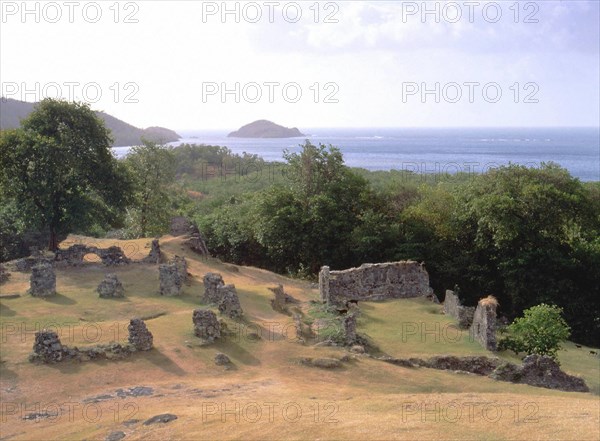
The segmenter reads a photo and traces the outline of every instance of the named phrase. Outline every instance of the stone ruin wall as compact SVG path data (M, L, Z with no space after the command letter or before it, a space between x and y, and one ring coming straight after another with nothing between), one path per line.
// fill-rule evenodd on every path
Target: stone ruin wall
M488 302L484 299L480 300L477 307L462 306L460 300L453 290L446 290L446 296L444 302L444 313L452 317L457 320L460 328L465 329L469 329L470 338L478 342L486 349L492 351L497 351L496 328L496 304Z
M477 306L473 317L473 322L470 330L470 334L473 339L479 342L482 346L488 350L493 351L497 351L496 328L496 306L480 301Z
M340 271L330 271L328 266L323 267L319 275L319 287L322 301L328 304L342 306L349 300L363 301L368 300L380 300L394 298L405 298L433 296L433 291L429 284L429 276L423 265L413 261L400 261L390 263L364 264L359 267Z
M461 305L460 299L453 290L446 290L445 300L443 305L445 314L450 316L457 320L461 329L468 329L471 325L473 321L473 316L476 308Z

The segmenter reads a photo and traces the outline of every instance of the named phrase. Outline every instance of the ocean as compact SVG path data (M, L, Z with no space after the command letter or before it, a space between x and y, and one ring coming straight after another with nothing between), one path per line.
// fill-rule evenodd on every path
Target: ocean
M255 139L227 138L227 131L207 130L182 130L177 132L183 137L179 142L170 144L191 143L225 146L234 152L256 154L268 161L281 161L283 149L298 151L306 138L314 144L334 145L340 149L348 166L364 168L370 170L409 170L419 173L461 172L480 173L495 167L512 163L535 167L544 162L555 162L583 181L600 181L600 128L395 128L384 129L352 128L300 129L308 136L300 138L276 139ZM123 156L129 148L122 147L113 149L118 156Z

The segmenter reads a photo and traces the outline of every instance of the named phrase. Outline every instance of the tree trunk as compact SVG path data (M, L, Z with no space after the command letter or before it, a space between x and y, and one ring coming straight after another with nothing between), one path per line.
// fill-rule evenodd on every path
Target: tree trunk
M51 227L50 230L50 234L49 245L48 249L53 252L57 250L58 248L58 239L55 227Z

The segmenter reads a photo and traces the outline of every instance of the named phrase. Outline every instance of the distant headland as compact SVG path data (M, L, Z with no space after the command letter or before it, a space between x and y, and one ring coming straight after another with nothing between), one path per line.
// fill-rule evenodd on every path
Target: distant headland
M228 137L247 138L289 138L306 136L296 128L287 128L266 120L258 120L242 127L238 130L228 134Z

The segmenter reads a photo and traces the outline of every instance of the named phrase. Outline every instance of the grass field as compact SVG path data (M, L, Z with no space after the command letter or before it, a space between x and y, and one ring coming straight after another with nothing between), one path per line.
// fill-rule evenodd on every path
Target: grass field
M559 357L565 371L585 378L591 393L570 393L494 381L485 377L420 368L407 369L356 354L339 369L325 370L299 364L300 357L342 357L349 353L341 348L303 345L295 341L292 317L272 311L269 301L273 295L267 288L281 282L287 292L302 302L298 307L308 315L309 301L318 298L318 292L306 282L288 279L263 270L202 259L183 248L180 238L162 237L161 246L168 256L185 255L192 278L179 298L164 298L158 294L158 270L156 265L134 264L113 270L125 286L125 299L100 299L95 289L107 270L93 261L81 268L57 269L57 297L45 300L28 296L29 274L13 273L9 281L0 286L1 294L21 294L18 298L0 299L1 348L0 359L1 440L104 440L112 432L124 432L125 440L206 439L254 439L451 440L600 440L600 358L568 342ZM382 354L399 357L426 357L438 354L481 355L487 352L454 326L453 321L441 313L441 306L417 299L362 304L357 330L368 337ZM129 318L158 316L145 322L154 336L155 349L123 360L34 366L28 362L36 329L54 328L65 345L82 347L114 340L126 342ZM225 320L232 335L212 345L202 346L193 333L192 310L201 306L202 276L209 271L221 273L226 283L235 283L245 315L242 321ZM147 253L150 240L128 241L94 240L99 246L119 245L139 259ZM167 412L179 418L166 424L143 425L146 419ZM227 370L212 361L217 351L229 355L235 368ZM136 386L152 387L151 395L134 397L122 393ZM36 420L22 419L32 413L48 414ZM61 246L88 238L71 237ZM501 353L496 355L516 362L514 355ZM259 341L250 334L260 334Z

